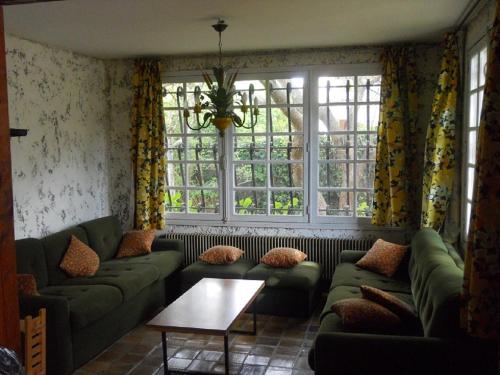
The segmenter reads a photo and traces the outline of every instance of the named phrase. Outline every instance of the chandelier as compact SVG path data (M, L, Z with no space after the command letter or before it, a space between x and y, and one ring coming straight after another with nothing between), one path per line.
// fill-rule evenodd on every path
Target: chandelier
M228 26L223 20L219 19L217 23L211 26L219 33L219 45L218 66L212 68L213 78L206 72L202 73L204 81L208 87L208 91L203 93L200 87L196 86L194 90L194 97L195 101L193 110L195 120L191 125L189 122L190 113L186 94L183 91L182 86L177 89L177 100L179 104L182 97L184 103L183 117L185 125L191 129L196 131L206 128L212 124L219 130L219 134L223 137L226 129L232 125L243 128L250 129L256 125L259 114L258 99L254 97L254 87L251 83L248 89L248 93L237 91L234 85L238 72L228 74L222 63L222 33ZM235 105L239 107L243 116L241 117L234 112ZM246 117L249 112L249 119ZM204 112L203 116L200 115Z

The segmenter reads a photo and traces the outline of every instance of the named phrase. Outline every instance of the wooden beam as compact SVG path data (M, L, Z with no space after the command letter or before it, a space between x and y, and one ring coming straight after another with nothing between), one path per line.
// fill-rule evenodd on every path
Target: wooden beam
M10 146L10 137L8 111L7 79L3 13L3 7L0 7L0 346L15 350L19 355L20 343L19 308L17 291L16 268L16 263L14 243L13 203Z

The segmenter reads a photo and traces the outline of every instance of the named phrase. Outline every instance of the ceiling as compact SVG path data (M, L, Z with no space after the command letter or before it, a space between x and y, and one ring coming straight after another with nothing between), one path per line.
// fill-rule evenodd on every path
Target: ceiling
M210 26L220 16L230 25L223 35L223 51L251 51L260 50L385 44L398 42L438 40L442 32L455 24L471 0L131 0L68 0L53 2L4 6L6 32L20 37L64 48L87 55L106 58L207 53L217 51L217 35Z

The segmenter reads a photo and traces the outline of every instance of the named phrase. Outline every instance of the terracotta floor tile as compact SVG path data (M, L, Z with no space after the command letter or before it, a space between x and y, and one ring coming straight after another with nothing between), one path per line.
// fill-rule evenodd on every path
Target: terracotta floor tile
M202 350L196 358L198 360L212 361L217 362L222 356L223 358L223 352L221 351L216 351Z
M215 366L215 362L211 362L202 360L194 359L186 370L188 371L199 372L210 372L213 367Z
M194 359L200 352L200 350L198 349L194 349L186 347L187 348L182 348L177 351L174 355L175 358Z
M177 358L172 358L168 360L168 365L170 370L171 369L183 370L185 369L190 365L192 361L191 359Z
M244 362L245 365L260 365L265 366L269 363L270 359L271 358L267 356L249 355L248 355Z
M265 375L292 375L293 370L291 368L273 367L268 367L265 373Z
M250 352L250 354L261 355L267 356L271 356L274 352L275 351L275 347L273 346L259 345L255 345Z
M241 369L239 373L239 375L261 375L265 374L266 368L266 366L260 366L244 365Z
M279 367L293 368L295 361L296 357L295 356L287 355L276 355L271 358L271 360L269 364L270 366Z

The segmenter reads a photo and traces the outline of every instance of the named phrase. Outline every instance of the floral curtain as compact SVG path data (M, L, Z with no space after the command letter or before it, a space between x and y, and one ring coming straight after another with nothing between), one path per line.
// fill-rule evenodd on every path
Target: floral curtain
M445 37L445 50L442 58L438 84L434 94L431 117L427 131L423 179L422 209L421 222L421 227L430 227L439 231L443 224L451 197L453 186L455 166L456 128L456 113L459 75L460 75L458 46L456 34L449 33Z
M380 118L378 129L374 189L374 197L372 223L376 225L388 225L402 227L415 225L417 183L411 181L417 176L416 153L417 85L415 63L415 54L413 48L387 48L383 53L381 58L383 66L382 77Z
M489 53L482 111L479 130L476 160L475 182L471 220L465 260L464 296L465 304L462 310L462 324L472 336L488 338L500 338L499 332L500 328L500 24L500 2L497 7Z
M162 229L165 225L165 206L164 202L165 190L166 159L165 130L163 111L162 85L159 61L139 60L135 64L135 70L132 80L134 92L133 106L131 112L132 154L135 184L135 228L140 229Z

